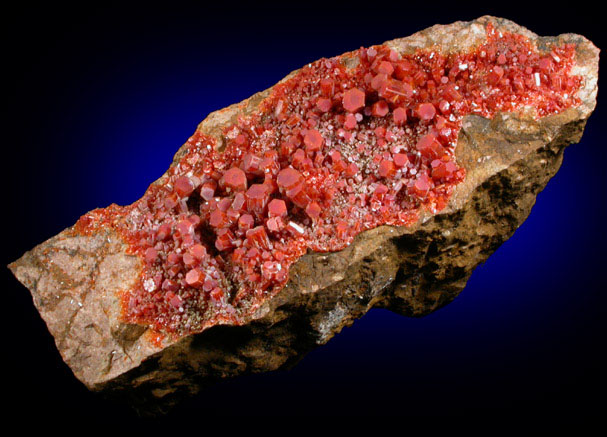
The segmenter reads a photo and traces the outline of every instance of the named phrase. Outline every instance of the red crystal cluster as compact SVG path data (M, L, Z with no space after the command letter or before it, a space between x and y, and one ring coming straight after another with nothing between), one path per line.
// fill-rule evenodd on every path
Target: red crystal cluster
M337 251L347 246L358 233L382 225L410 225L416 221L421 207L435 213L444 208L454 188L466 175L455 159L455 147L463 116L472 114L490 117L498 111L516 111L531 105L541 117L580 103L575 95L581 84L581 78L570 75L574 54L574 46L555 46L541 53L521 35L498 32L489 24L486 42L470 52L445 54L431 48L402 56L387 46L377 46L309 64L292 77L274 88L255 113L242 117L223 131L225 143L220 151L216 139L197 132L189 139L182 156L159 183L153 184L139 201L127 207L112 206L83 215L75 229L82 234L108 226L120 233L145 263L140 282L134 289L123 291L124 321L147 325L166 335L178 336L200 331L211 325L225 323L240 324L287 283L289 267L309 249L316 251Z

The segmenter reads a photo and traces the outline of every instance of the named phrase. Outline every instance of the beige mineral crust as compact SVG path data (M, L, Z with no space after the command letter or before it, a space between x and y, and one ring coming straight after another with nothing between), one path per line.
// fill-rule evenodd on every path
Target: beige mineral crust
M34 248L8 267L30 291L35 305L54 338L59 352L76 377L92 390L129 398L141 412L161 411L213 382L251 372L264 372L291 366L315 346L322 345L373 307L384 308L406 316L422 317L451 302L464 288L473 270L490 256L527 218L538 194L560 167L565 147L580 140L586 122L596 105L599 49L581 35L565 34L555 37L540 37L508 20L485 16L473 21L434 26L416 34L385 43L400 53L409 53L421 48L439 46L444 52L465 50L484 42L487 22L493 22L497 30L523 34L541 48L550 43L572 43L576 45L575 66L572 73L585 78L579 94L581 105L538 120L521 114L500 113L491 120L472 115L465 117L456 148L457 162L467 170L466 180L457 186L448 206L437 215L423 214L417 223L409 227L382 226L359 234L351 245L338 253L306 253L291 269L288 283L280 293L265 303L245 326L216 326L171 342L158 344L150 340L147 327L121 321L119 293L135 284L142 268L140 259L126 253L126 244L111 230L88 236L75 234L71 227ZM252 112L271 90L265 90L242 102L211 114L197 127L204 133L218 137L222 128L239 114ZM176 161L184 151L177 151Z

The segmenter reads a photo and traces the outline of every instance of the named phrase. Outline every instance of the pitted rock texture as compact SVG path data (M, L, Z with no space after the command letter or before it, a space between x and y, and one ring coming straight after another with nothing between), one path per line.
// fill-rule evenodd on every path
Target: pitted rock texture
M583 87L577 92L582 104L539 119L523 114L500 113L490 120L475 115L465 116L456 147L457 163L467 170L465 180L457 186L446 207L436 215L426 212L411 227L381 226L359 234L345 250L328 253L307 253L292 266L287 285L259 308L249 322L241 326L216 326L171 342L159 342L148 327L122 322L119 294L135 284L141 272L143 261L127 252L125 242L111 230L80 236L71 227L28 252L8 267L32 293L33 301L55 339L59 352L78 378L90 389L126 399L144 414L164 411L184 397L214 382L246 373L271 371L293 365L310 350L321 345L373 307L386 308L406 316L421 317L451 302L464 288L473 270L496 250L529 215L537 195L560 167L565 147L580 140L586 121L596 105L598 70L598 49L582 36L569 34L544 39L507 20L485 16L474 21L434 26L409 37L387 42L388 46L402 54L438 45L444 52L465 50L484 42L486 25L491 21L496 29L524 35L541 48L551 43L575 43L575 64L572 73L584 77ZM253 111L270 90L266 90L243 102L210 114L200 125L198 130L221 139L221 129L238 115ZM182 148L176 155L175 163L184 152Z

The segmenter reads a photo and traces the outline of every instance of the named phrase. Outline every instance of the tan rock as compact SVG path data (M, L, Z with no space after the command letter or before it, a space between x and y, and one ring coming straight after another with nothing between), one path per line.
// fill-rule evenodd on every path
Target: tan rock
M598 70L598 49L581 35L566 34L555 38L541 38L508 20L484 16L472 22L459 22L445 26L435 26L408 37L386 43L402 54L438 44L444 51L463 50L485 41L485 23L493 21L497 29L523 34L542 47L551 42L576 44L576 65L573 72L586 78L579 95L582 105L538 120L526 116L503 113L490 120L475 116L466 116L458 139L457 160L468 171L465 181L457 186L448 206L436 216L425 213L417 224L407 228L383 226L360 234L350 246L341 252L306 254L292 267L288 284L278 295L266 302L246 326L217 326L160 347L150 340L147 327L122 323L118 294L136 281L141 269L140 259L126 254L126 244L110 230L90 236L75 235L70 228L29 251L9 266L17 278L31 291L34 303L55 339L59 351L78 379L92 390L130 396L142 412L160 411L212 382L246 373L270 371L293 364L315 346L323 344L373 307L383 307L407 316L423 316L447 304L461 292L473 270L504 242L528 216L538 194L561 165L564 147L580 140L585 123L596 105ZM198 126L201 131L220 138L220 129L240 114L253 112L270 89L237 104L211 114Z

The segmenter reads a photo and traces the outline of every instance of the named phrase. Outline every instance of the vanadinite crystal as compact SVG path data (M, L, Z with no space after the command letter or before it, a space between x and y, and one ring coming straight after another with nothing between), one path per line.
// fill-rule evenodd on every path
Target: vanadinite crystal
M109 225L129 243L130 252L140 256L144 265L138 287L123 292L123 320L148 326L160 334L174 338L196 332L218 323L243 324L264 301L279 293L288 280L290 266L307 251L338 251L349 245L358 233L384 224L406 226L417 221L420 211L438 212L445 207L455 186L464 180L467 172L456 162L455 151L463 117L472 114L490 118L498 111L534 110L537 118L580 104L576 94L582 79L570 74L574 52L573 45L552 46L541 52L522 35L496 32L489 23L487 42L466 53L443 53L427 49L403 56L383 44L310 64L274 88L255 113L241 117L223 130L225 144L219 145L216 138L197 132L188 140L186 151L160 182L152 185L140 200L129 206L95 210L81 218L76 229L83 234Z

